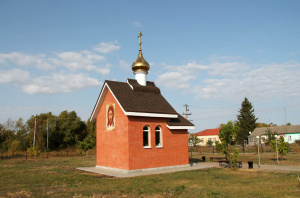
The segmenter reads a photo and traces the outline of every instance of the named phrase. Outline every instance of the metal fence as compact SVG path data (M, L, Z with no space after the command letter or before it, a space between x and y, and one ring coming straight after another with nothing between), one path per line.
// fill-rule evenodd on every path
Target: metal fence
M68 157L85 156L86 154L87 153L79 149L69 149L71 150L66 150L43 152L38 156L30 155L31 154L27 151L21 151L13 152L5 151L1 150L1 160L12 159L23 159L25 160L39 158L45 158L64 157ZM95 156L96 154L96 150L94 149L88 151L88 156Z
M221 152L217 150L215 146L198 146L195 148L189 147L189 152L192 148L193 150L193 152L206 153L212 153L212 154L216 153L220 153ZM257 153L258 151L258 145L248 146L238 145L234 145L235 148L238 148L240 153ZM271 146L268 145L268 146L261 144L259 148L261 154L262 153L267 153L274 152L271 147ZM293 153L300 153L300 144L290 144L290 152Z

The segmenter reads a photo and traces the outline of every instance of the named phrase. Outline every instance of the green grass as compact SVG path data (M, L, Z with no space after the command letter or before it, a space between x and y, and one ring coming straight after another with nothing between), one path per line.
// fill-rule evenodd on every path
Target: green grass
M0 197L300 197L300 183L297 177L299 173L287 172L277 172L249 170L242 169L234 170L223 168L216 168L181 172L157 175L142 176L133 178L117 178L96 174L89 173L77 170L76 167L95 166L95 157L58 157L60 158L20 160L0 160Z

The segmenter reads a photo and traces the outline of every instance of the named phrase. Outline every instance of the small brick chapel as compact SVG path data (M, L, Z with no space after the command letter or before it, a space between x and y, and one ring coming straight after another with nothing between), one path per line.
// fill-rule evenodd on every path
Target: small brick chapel
M105 81L98 98L90 119L92 121L96 121L96 168L102 168L126 172L142 171L165 168L187 166L189 165L188 142L188 129L194 129L194 125L175 111L174 109L162 95L160 90L153 82L147 81L147 76L150 66L143 56L141 46L141 39L142 33L140 32L138 37L139 39L139 52L138 57L132 65L132 69L136 79L128 79L127 82Z

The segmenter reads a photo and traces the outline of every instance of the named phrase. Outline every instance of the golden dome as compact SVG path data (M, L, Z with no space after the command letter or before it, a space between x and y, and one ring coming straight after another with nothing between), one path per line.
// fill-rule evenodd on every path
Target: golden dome
M136 60L132 65L132 70L135 72L140 71L144 71L148 72L150 68L150 67L149 63L145 60L142 54L142 52L143 51L139 50L139 54L137 59Z
M134 63L132 65L132 70L135 72L139 71L143 71L148 72L149 68L150 70L150 66L149 64L144 58L142 54L141 44L142 44L141 40L141 36L143 35L140 31L139 33L139 37L138 35L139 41L139 52L138 57Z

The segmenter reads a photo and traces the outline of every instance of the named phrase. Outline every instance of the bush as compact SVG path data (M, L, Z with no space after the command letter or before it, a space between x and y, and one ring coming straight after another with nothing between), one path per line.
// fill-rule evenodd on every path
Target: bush
M27 149L30 154L31 155L35 155L33 156L37 157L41 154L41 150L39 150L38 146L35 146L31 147Z

